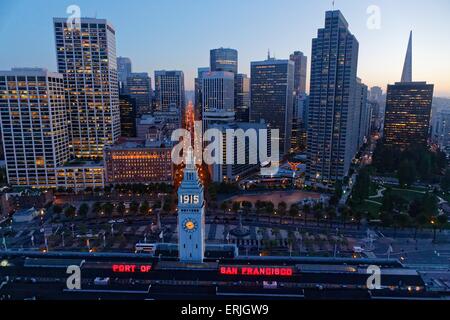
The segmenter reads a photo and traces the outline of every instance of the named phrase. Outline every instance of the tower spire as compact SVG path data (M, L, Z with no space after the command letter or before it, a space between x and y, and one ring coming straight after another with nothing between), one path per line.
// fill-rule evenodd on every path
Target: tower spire
M411 30L410 34L407 51L404 64L402 75L401 82L412 82L412 32Z

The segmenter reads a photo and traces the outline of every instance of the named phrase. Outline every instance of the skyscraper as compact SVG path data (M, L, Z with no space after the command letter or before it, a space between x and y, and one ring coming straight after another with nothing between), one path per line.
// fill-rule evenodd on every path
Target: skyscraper
M151 112L151 106L153 90L152 91L151 79L148 75L148 73L132 73L128 76L127 81L126 88L127 88L126 92L131 98L135 99L136 107L136 111L138 115Z
M119 98L120 111L121 131L121 137L136 137L136 123L137 111L136 113L137 107L136 100L128 95L120 95Z
M402 81L398 82L393 85L388 85L386 106L384 132L384 141L386 145L399 147L403 149L413 144L426 145L429 135L429 128L431 113L431 109L433 97L434 85L423 82L412 82L412 32L410 35L406 57L402 74Z
M294 90L296 94L297 95L306 93L306 89L307 67L307 58L303 53L299 51L295 51L294 53L290 55L290 60L294 62L295 65L294 70Z
M446 109L441 109L443 110L438 111L434 117L433 126L433 140L438 144L440 148L448 154L450 153L450 110Z
M356 99L355 104L356 104L355 121L353 122L355 125L355 132L357 132L357 135L355 135L355 153L359 152L359 149L364 143L369 133L369 115L370 117L369 107L367 99L368 92L368 88L365 84L361 82L361 79L357 78L357 83L355 99Z
M132 72L132 63L130 58L124 57L118 57L117 60L118 77L120 94L126 94L126 90L127 78L129 77Z
M51 73L44 69L29 69L25 68L8 71L0 71L0 116L8 178L9 184L16 186L27 186L54 187L57 183L57 169L69 160L69 145L68 126L64 89L63 75L56 73Z
M307 144L307 135L308 113L309 97L305 94L301 94L294 97L295 100L292 119L291 149L294 151L305 151Z
M246 74L235 74L235 100L234 107L236 114L236 122L249 122L250 110L250 78L248 78Z
M156 111L167 111L171 109L176 108L182 112L185 107L185 98L184 75L182 71L155 71L155 93Z
M202 81L202 102L203 108L202 117L204 130L208 129L211 124L216 123L229 123L235 120L234 103L234 74L230 72L225 72L221 71L219 72L208 72L203 74Z
M259 123L263 121L269 125L270 129L279 129L279 140L280 155L286 154L290 149L290 143L292 127L293 97L294 75L294 62L289 60L277 60L269 57L268 60L251 63L251 96L250 121Z
M195 113L196 119L201 119L202 117L202 88L203 74L206 72L210 72L210 68L208 67L200 67L202 68L198 68L198 73L196 78L195 79L195 90L194 88L195 94L195 105L194 103L195 109Z
M354 117L356 105L355 95L359 44L355 37L350 33L347 22L340 11L327 11L325 19L325 27L318 30L318 36L312 40L312 56L308 128L308 152L307 177L308 181L332 185L338 180L342 180L348 173L355 149L354 145L355 137L359 133L354 131Z
M70 125L69 129L71 145L77 158L102 158L104 146L115 142L120 137L120 119L115 34L114 28L107 20L101 19L85 18L81 19L80 29L67 25L67 18L54 18L54 26L56 45L58 71L63 74L66 92L66 101L68 109Z
M386 145L401 147L402 149L412 144L417 144L426 145L429 135L429 127L434 86L425 82L410 82L404 83L400 82L393 85L388 85L384 132L384 140Z
M380 101L383 95L383 91L381 87L375 86L370 88L370 92L369 99L372 101Z
M238 51L234 49L226 48L220 48L216 49L212 49L210 52L210 65L211 71L220 71L231 72L237 75L238 69Z

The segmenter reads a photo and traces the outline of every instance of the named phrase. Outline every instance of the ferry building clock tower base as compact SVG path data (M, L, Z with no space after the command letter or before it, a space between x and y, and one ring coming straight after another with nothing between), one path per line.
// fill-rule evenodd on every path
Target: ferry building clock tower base
M203 263L205 248L205 214L204 191L199 178L195 164L192 149L188 149L186 160L186 166L183 179L178 191L178 236L179 256L180 262L189 263Z

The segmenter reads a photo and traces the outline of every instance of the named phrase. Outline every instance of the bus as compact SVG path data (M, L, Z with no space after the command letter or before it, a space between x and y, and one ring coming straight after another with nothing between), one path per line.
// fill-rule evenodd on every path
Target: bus
M141 253L154 255L156 251L157 247L157 244L143 243L137 243L135 246L135 253L140 254L142 254Z

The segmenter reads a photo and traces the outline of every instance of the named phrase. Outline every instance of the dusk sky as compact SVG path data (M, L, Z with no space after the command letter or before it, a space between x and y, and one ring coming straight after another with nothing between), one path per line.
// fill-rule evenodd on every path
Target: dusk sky
M67 17L66 8L73 4L80 6L82 17L106 18L114 25L117 33L117 55L132 58L134 72L149 72L152 78L155 69L179 69L185 72L186 88L192 91L196 68L209 65L209 49L219 47L230 47L239 50L239 72L249 73L250 62L266 59L268 48L276 58L285 59L295 50L303 51L310 59L312 38L316 36L318 28L323 27L325 11L333 8L331 0L114 0L0 0L0 70L8 70L12 67L43 67L56 71L55 48L52 21L52 17ZM335 8L341 10L349 23L350 29L360 43L358 76L369 86L378 85L385 89L387 84L400 80L409 33L413 29L413 80L435 83L435 95L450 97L450 43L448 33L450 29L450 0L336 0ZM368 29L367 24L370 15L366 11L371 4L381 8L381 29Z

